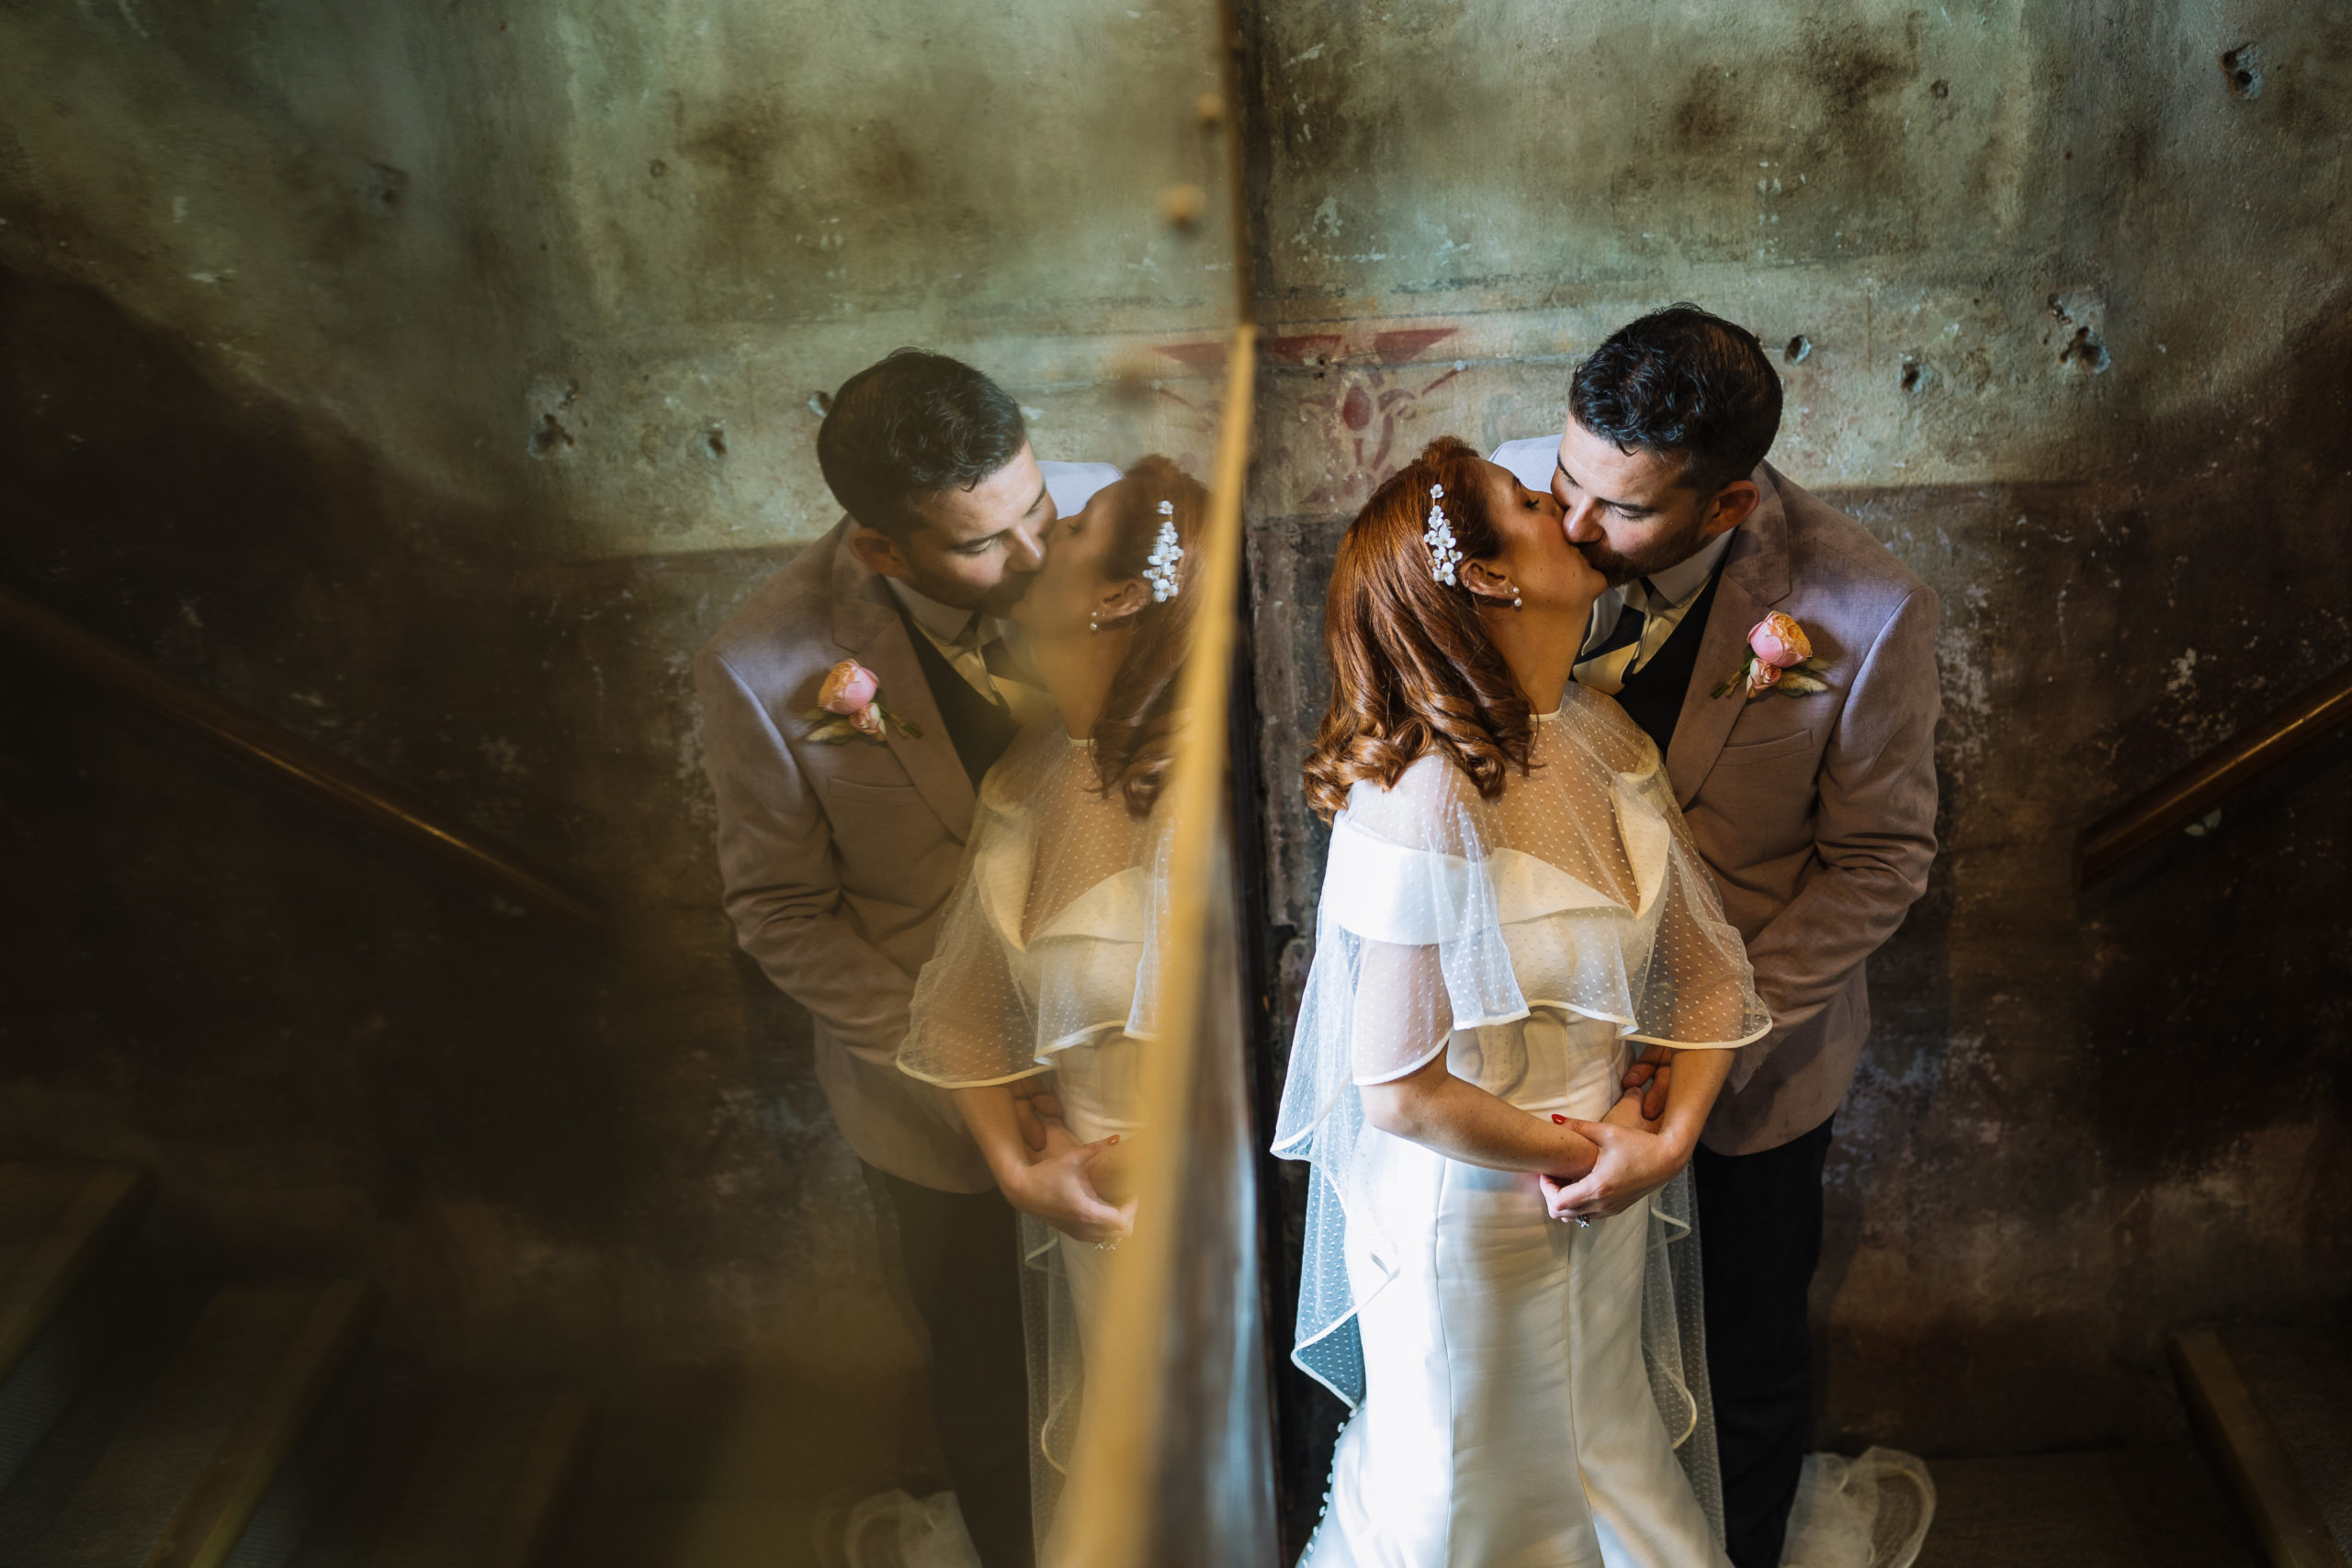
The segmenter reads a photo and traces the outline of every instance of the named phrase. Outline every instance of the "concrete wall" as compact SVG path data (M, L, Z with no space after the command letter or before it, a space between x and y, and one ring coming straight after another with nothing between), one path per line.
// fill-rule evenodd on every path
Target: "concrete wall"
M2144 1438L2174 1418L2156 1336L2201 1314L2336 1309L2352 1281L2345 984L2352 743L2329 742L2141 871L2080 897L2068 881L2075 830L2344 662L2351 573L2345 460L2351 23L2291 5L1841 4L1740 6L1259 6L1259 281L1272 348L1254 499L1260 680L1278 919L1298 931L1287 966L1303 973L1323 839L1298 795L1295 770L1327 694L1318 618L1332 547L1354 504L1423 441L1451 432L1482 445L1559 429L1573 357L1642 310L1689 298L1748 324L1778 351L1789 411L1773 462L1859 517L1943 596L1943 854L1929 895L1873 968L1878 1029L1832 1152L1830 1246L1817 1290L1825 1439L1978 1451Z
M916 1330L897 1310L867 1193L809 1076L806 1019L735 955L719 908L687 660L737 601L836 518L811 457L820 393L901 343L965 354L1016 391L1045 457L1124 460L1158 448L1205 468L1233 288L1217 148L1196 107L1216 81L1204 9L1154 0L994 7L591 1L304 6L107 5L0 7L0 581L333 748L602 893L616 911L616 954L587 956L12 652L0 803L12 852L0 966L0 1152L134 1157L163 1177L153 1248L193 1269L349 1269L385 1287L385 1336L439 1360L584 1380L605 1397L612 1494L729 1493L761 1562L793 1561L821 1495L919 1479L928 1449ZM674 1525L651 1506L604 1530L616 1560L656 1562ZM1208 185L1204 221L1171 227L1161 191Z

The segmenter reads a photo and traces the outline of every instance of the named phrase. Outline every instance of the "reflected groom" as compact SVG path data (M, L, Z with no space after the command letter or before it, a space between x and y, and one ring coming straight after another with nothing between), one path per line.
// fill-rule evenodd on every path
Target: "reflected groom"
M1807 1294L1822 1241L1822 1175L1834 1119L1870 1029L1865 964L1924 889L1935 847L1936 595L1858 524L1793 484L1764 460L1780 425L1780 379L1754 334L1687 304L1647 315L1613 333L1575 372L1563 436L1507 443L1494 459L1562 502L1568 537L1608 579L1574 671L1578 682L1612 694L1658 746L1682 811L1746 946L1774 1030L1740 1052L1695 1151L1607 1128L1600 1165L1564 1197L1617 1213L1692 1163L1697 1182L1707 1344L1731 1557L1736 1568L1776 1568L1812 1423ZM1795 620L1822 662L1819 690L1713 693L1744 664L1751 629L1774 612Z
M700 653L695 666L726 901L741 945L813 1020L817 1077L836 1122L893 1218L911 1297L929 1332L934 1425L967 1527L985 1568L1032 1568L1027 1393L1013 1217L945 1092L896 1070L912 988L957 875L980 778L1042 702L1002 615L1043 563L1051 525L1118 474L1107 465L1042 464L1031 453L1019 405L979 371L942 355L903 349L843 383L818 434L820 467L846 516L749 597ZM879 738L816 739L809 717L831 670L851 659L873 674L890 718Z

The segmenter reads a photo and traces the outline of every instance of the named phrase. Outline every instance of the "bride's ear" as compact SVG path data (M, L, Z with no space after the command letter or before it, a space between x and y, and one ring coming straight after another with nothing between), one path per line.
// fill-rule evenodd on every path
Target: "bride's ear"
M1107 626L1137 614L1150 600L1150 592L1140 579L1130 578L1114 587L1098 599L1093 615L1098 625Z
M1508 608L1517 597L1517 591L1504 576L1478 560L1464 560L1459 568L1459 580L1486 608Z

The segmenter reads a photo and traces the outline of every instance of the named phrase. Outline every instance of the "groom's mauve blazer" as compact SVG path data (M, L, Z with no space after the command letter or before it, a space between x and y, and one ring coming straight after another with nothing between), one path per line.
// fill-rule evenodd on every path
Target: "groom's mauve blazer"
M1775 1147L1817 1126L1834 1111L1850 1085L1871 1021L1864 962L1893 933L1924 889L1936 850L1934 739L1939 710L1937 595L1859 525L1766 466L1752 474L1762 500L1735 535L1666 761L1678 800L1745 942L1775 1027L1766 1038L1743 1049L1702 1138L1715 1151L1737 1155ZM1826 666L1827 694L1717 699L1711 694L1743 660L1747 631L1774 610L1794 617Z
M741 947L813 1018L816 1074L843 1138L866 1163L933 1190L978 1193L994 1183L945 1092L896 1070L915 976L933 947L939 913L955 884L975 803L975 792L931 695L905 621L882 580L849 552L847 519L752 592L699 654L694 670L702 712L704 766L714 793L725 904ZM857 739L838 747L806 739L823 679L838 661L854 658L879 677L883 702L922 737L891 727L885 744Z

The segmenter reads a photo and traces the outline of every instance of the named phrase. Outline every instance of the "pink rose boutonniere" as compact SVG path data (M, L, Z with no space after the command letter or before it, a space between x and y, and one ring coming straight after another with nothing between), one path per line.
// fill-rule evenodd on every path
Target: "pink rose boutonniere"
M1817 677L1828 668L1825 661L1813 657L1809 638L1798 622L1783 613L1772 612L1748 633L1748 652L1741 666L1713 690L1716 699L1729 696L1744 688L1744 697L1749 700L1775 690L1792 696L1825 693L1830 688Z
M828 672L820 692L819 706L802 716L812 724L809 739L838 746L859 735L877 743L885 739L888 727L896 724L910 739L922 739L922 731L892 713L881 699L879 677L853 660L843 660Z

